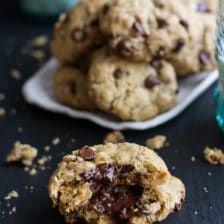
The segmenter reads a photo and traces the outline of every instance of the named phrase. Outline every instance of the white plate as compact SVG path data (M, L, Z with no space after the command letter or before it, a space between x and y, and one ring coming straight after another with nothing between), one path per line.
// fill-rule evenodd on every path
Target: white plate
M179 88L178 101L176 106L172 109L150 120L142 122L124 122L104 113L83 111L72 109L57 102L54 96L52 85L52 75L59 65L59 63L54 59L50 59L47 63L24 84L23 89L23 95L25 99L28 103L34 104L42 108L52 112L57 113L65 114L69 116L74 118L85 119L93 122L101 126L116 130L125 130L129 129L138 130L143 130L153 128L162 124L170 120L178 115L192 103L196 99L204 92L217 80L218 76L218 71L206 72L187 77L179 80Z

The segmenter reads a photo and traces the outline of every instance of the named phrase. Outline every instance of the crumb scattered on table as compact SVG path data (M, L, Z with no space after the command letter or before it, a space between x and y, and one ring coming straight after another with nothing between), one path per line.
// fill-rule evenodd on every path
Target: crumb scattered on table
M6 100L5 99L5 94L1 93L0 94L0 101Z
M21 162L23 165L28 166L32 165L33 160L37 157L38 151L37 149L27 144L23 144L18 141L16 141L10 153L7 155L6 159L6 163L19 162Z
M2 107L0 107L0 117L4 117L6 114L6 110Z
M46 152L50 151L50 146L45 146L44 149L45 153Z
M162 135L158 135L152 138L147 139L145 143L146 146L151 149L156 150L163 148L165 146L167 139L167 137Z
M17 130L20 134L21 133L23 132L23 128L22 127L18 127Z
M45 35L40 35L42 36L38 36L31 40L31 44L34 48L35 47L39 48L45 46L48 42L48 37Z
M61 141L59 137L57 137L53 139L52 142L53 145L58 145L60 142Z
M33 52L32 50L31 56L36 60L39 62L43 61L45 59L46 55L44 51L42 50L34 50Z
M34 168L33 168L29 171L29 175L32 176L36 175L37 174L37 170Z
M196 160L195 156L192 156L191 159L192 162L195 162Z
M10 191L4 198L6 200L10 200L14 198L18 198L19 196L18 192L14 190Z
M206 147L204 151L204 154L205 160L211 164L215 165L219 165L219 164L223 165L224 163L224 154L222 150L217 148L212 148L214 149L207 147Z
M16 80L21 80L22 76L20 72L16 69L11 69L10 73L11 77L15 79Z
M110 132L105 136L104 141L104 143L121 143L126 141L125 138L125 137L122 132L118 131L112 131L114 132Z

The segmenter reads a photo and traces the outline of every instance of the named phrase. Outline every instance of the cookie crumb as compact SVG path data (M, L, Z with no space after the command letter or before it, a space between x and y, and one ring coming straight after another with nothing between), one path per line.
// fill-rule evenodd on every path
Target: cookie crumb
M50 151L50 146L45 146L44 149L45 153L46 152Z
M17 129L18 133L22 133L23 132L23 128L22 127L18 127Z
M44 51L42 50L36 50L32 52L31 55L33 58L39 62L43 61L44 60L46 56Z
M39 48L45 46L48 42L48 37L45 35L40 35L42 36L38 36L31 40L31 44L34 48L35 47Z
M60 142L61 141L59 137L57 137L53 139L52 142L53 145L58 145Z
M193 156L192 155L191 160L192 162L196 162L196 158Z
M217 148L211 149L213 148L206 147L204 151L204 157L206 161L213 165L219 165L219 164L223 165L224 163L224 155L223 151Z
M166 136L160 135L158 135L152 138L147 139L145 143L146 146L151 149L156 150L163 148L165 145L167 140Z
M10 73L11 77L15 79L16 80L21 80L22 76L20 72L16 69L11 69Z
M14 190L13 190L7 194L8 195L3 198L6 200L11 200L13 198L18 198L19 196L18 192Z
M114 144L118 143L122 143L126 141L125 138L125 137L122 132L118 131L112 131L114 132L110 132L105 136L104 140L104 144L109 143L116 143Z
M197 215L198 215L198 211L194 211L194 214Z
M208 191L207 187L202 188L204 189L205 193L208 193Z
M11 215L16 212L16 207L15 206L9 211L9 215Z
M5 95L2 93L0 93L0 101L6 100L5 99Z
M6 110L4 108L0 107L0 117L4 117L6 114Z
M6 159L6 163L19 162L21 162L24 166L28 166L32 165L33 160L37 157L38 151L37 149L27 144L21 144L18 140L14 145L10 153L7 155Z
M50 156L43 156L37 160L37 164L40 166L46 165L45 164L46 162L51 160L53 158Z
M29 175L32 176L36 175L37 174L37 170L34 168L33 168L29 171Z
M208 176L211 176L213 174L210 172L208 172Z

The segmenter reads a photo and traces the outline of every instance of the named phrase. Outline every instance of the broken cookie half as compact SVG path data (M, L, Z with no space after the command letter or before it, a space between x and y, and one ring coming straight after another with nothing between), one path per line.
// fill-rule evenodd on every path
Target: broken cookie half
M53 205L58 207L61 214L65 216L66 222L72 224L79 220L83 220L87 223L106 224L126 223L135 224L149 224L164 220L170 213L180 210L185 197L185 188L182 182L177 178L172 176L169 172L163 160L153 151L145 147L134 144L126 143L115 144L109 143L104 145L88 146L73 152L72 154L65 156L50 180L49 185L49 195L53 202Z

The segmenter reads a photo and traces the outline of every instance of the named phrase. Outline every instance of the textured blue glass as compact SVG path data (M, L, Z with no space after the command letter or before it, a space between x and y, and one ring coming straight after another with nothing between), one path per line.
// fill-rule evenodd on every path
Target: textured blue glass
M71 7L76 4L78 0L20 0L20 6L24 14L35 19L44 20L50 19L58 17L59 14L67 10Z
M217 106L216 115L216 119L220 127L224 132L224 1L222 0L220 0L219 3L219 10L217 14L217 29L216 48L216 55L219 71L219 79L217 89L216 87L215 93L214 95L216 100Z

